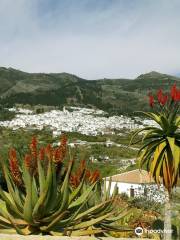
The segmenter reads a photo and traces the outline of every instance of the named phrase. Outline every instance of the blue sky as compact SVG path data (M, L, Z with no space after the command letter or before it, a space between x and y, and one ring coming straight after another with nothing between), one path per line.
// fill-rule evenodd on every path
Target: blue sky
M154 70L165 73L175 74L180 72L180 0L72 0L0 0L0 66L11 67L30 72L69 72L88 79L108 78L116 78L121 77L134 78L141 74Z

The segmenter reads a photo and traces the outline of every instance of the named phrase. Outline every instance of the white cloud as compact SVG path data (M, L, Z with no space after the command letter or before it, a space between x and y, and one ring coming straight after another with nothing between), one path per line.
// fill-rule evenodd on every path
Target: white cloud
M135 77L144 72L148 72L154 70L166 73L172 73L179 72L180 52L180 17L179 13L180 5L180 1L176 0L142 1L138 0L134 1L118 1L114 0L112 4L107 4L107 0L101 1L101 4L87 5L93 2L89 0L84 1L80 0L73 4L73 1L67 0L67 2L61 0L54 8L51 3L54 1L44 0L45 6L42 0L16 0L16 4L11 0L0 0L0 66L8 66L32 72L70 72L85 78L91 79L107 77Z

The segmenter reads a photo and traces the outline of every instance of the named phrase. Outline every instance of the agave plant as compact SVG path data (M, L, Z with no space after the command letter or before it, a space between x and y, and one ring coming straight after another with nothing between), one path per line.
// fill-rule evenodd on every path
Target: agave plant
M11 149L9 153L9 162L2 161L3 172L7 185L8 191L4 191L0 186L0 196L5 205L0 211L0 228L8 231L13 228L17 233L25 235L34 234L69 235L85 235L104 234L109 231L118 231L122 230L113 223L127 214L129 209L116 209L115 202L118 200L116 187L112 196L110 196L110 188L102 190L98 171L92 172L88 171L84 161L81 162L78 175L73 173L74 160L71 159L66 167L63 161L67 151L67 138L63 136L59 148L54 148L50 145L38 149L36 138L33 138L29 147L30 151L25 156L22 162L18 161L17 153L15 149Z

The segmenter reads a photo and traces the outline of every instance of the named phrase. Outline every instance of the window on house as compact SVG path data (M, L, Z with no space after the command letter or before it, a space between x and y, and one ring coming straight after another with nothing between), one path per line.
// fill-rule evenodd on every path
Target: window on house
M135 195L133 186L131 186L130 191L130 197L134 197L134 195Z

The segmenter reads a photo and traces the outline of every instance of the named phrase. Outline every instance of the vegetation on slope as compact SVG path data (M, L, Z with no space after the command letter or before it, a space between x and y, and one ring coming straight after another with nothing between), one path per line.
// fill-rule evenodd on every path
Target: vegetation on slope
M11 106L16 103L36 105L38 104L60 106L64 105L85 106L91 106L99 108L109 112L111 114L123 114L125 113L130 114L137 110L147 110L148 107L146 106L145 101L149 101L146 96L148 91L154 92L160 87L167 88L167 85L176 81L178 86L180 83L180 78L174 77L169 75L152 72L147 74L141 75L137 78L133 80L125 79L106 79L90 81L91 80L85 80L74 75L66 73L49 74L39 73L27 73L10 68L0 68L0 89L1 103L7 106Z

